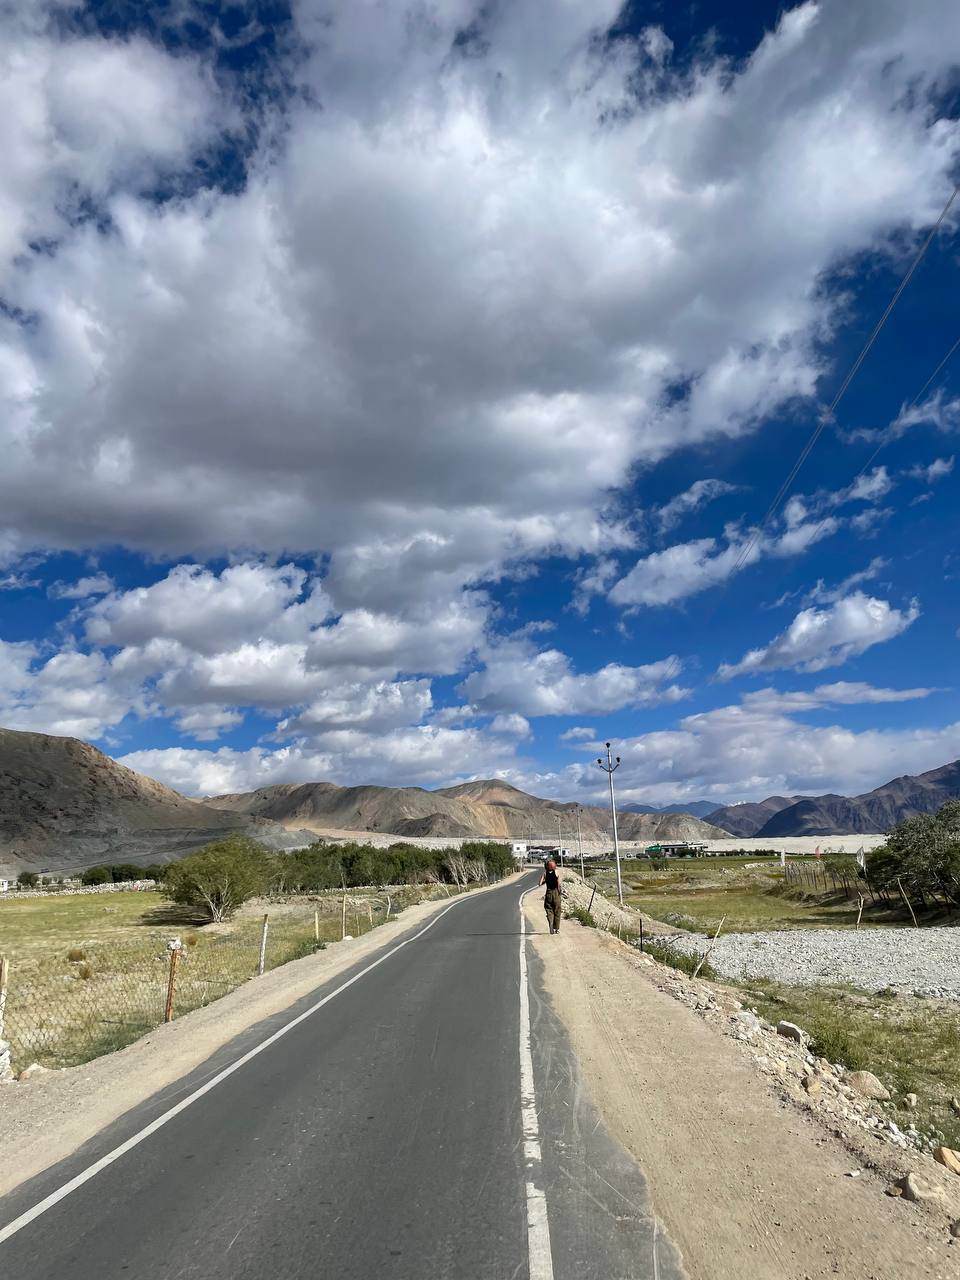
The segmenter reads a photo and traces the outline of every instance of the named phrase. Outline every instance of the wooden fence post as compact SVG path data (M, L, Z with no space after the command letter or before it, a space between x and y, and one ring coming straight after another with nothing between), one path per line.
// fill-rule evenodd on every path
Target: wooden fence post
M0 1040L3 1040L5 1017L5 1009L9 976L9 961L5 955L0 955Z
M173 1021L177 966L182 945L179 939L174 939L168 945L170 956L170 962L164 1020L165 1024Z
M347 898L345 892L342 897L341 924L341 941L345 939L346 935L346 918Z
M718 924L717 929L712 940L705 951L692 974L692 978L696 978L712 950L721 930L723 924L725 920L725 916L723 916Z
M318 944L320 940L319 919L319 910L317 909L314 914L314 926L315 940Z
M268 914L264 914L262 923L258 964L258 976L262 976L264 972L266 947L268 927Z

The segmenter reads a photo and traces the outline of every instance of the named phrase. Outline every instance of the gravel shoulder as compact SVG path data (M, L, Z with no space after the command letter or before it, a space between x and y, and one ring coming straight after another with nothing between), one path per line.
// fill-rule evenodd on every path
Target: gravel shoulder
M558 938L544 936L541 902L531 894L525 906L536 935L532 941L544 964L547 994L571 1036L591 1093L608 1126L642 1166L658 1213L682 1252L692 1280L819 1280L838 1275L858 1280L947 1280L960 1272L960 1243L951 1244L948 1221L960 1213L960 1193L945 1183L951 1202L936 1209L883 1195L890 1181L905 1170L922 1168L926 1178L931 1161L915 1165L909 1153L870 1150L867 1136L860 1158L797 1098L789 1097L781 1079L772 1082L760 1074L751 1048L726 1035L659 986L673 974L610 936L568 921ZM710 983L712 1008L739 1006L731 994Z
M872 990L887 988L920 996L960 1000L960 928L928 927L888 929L816 929L775 931L721 935L712 946L709 961L716 971L730 978L767 978L789 984L846 984ZM672 944L692 954L702 954L709 942L703 935L682 932L671 939Z
M255 1024L282 1011L346 969L396 943L412 929L460 899L443 899L406 908L400 916L358 939L331 945L324 951L280 967L250 981L219 1000L160 1027L124 1049L73 1068L40 1073L25 1083L0 1082L0 1197L68 1156L127 1111L201 1066L218 1049ZM489 891L477 888L468 896ZM499 885L520 877L512 876Z

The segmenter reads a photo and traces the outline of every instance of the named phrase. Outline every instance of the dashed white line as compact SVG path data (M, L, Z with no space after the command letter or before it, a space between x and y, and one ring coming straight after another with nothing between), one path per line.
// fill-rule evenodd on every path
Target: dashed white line
M526 946L526 929L522 894L519 901L520 921L519 977L520 981L520 1072L521 1110L526 1196L529 1272L529 1280L554 1280L547 1201L543 1186L542 1158L533 1069Z

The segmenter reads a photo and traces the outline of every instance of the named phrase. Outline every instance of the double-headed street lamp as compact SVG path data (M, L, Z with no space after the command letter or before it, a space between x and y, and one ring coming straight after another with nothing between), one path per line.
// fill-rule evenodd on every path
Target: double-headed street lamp
M614 846L618 899L620 906L624 906L621 874L613 775L615 771L620 765L621 761L620 757L616 756L614 761L611 756L611 743L606 742L606 765L600 757L597 761L598 766L608 774Z
M576 805L577 827L577 831L579 858L580 864L581 878L585 879L583 856L583 851L581 825L582 806Z
M558 824L558 854L562 868L565 864L564 863L561 826L561 816L558 812L557 818Z

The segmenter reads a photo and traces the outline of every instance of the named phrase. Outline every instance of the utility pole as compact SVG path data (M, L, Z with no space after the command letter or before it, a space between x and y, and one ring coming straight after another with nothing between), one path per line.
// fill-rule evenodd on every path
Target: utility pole
M562 835L561 826L561 815L558 813L557 819L558 823L558 852L561 863L561 867L565 866L563 855Z
M598 758L597 763L599 767L608 774L614 846L618 899L620 906L624 906L620 861L613 775L616 769L620 766L621 760L617 755L614 762L611 757L610 742L606 742L606 749L607 761L605 765L602 758Z
M577 822L577 832L578 844L581 878L585 880L581 826L581 821L582 807L578 804L576 808Z

